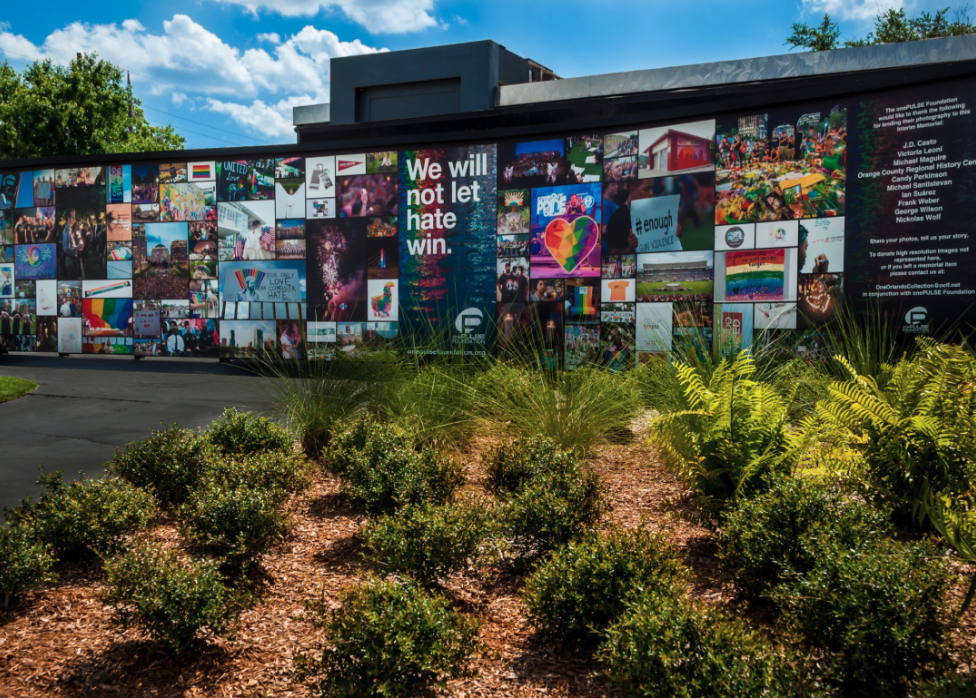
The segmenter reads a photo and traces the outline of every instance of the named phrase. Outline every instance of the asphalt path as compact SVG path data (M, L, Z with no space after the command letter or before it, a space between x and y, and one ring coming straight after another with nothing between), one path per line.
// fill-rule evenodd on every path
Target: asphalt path
M219 416L227 406L257 411L267 408L266 380L236 364L222 364L214 360L148 358L136 361L132 357L13 355L0 355L0 375L24 378L40 385L32 394L0 404L0 511L29 495L36 497L42 490L35 484L41 463L50 471L63 470L66 479L77 478L80 472L97 476L118 447L147 436L152 429L174 422L189 428L204 426Z

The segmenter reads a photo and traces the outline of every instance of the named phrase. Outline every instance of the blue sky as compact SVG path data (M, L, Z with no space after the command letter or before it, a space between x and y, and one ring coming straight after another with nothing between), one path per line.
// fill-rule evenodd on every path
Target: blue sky
M0 57L19 69L31 59L46 57L63 64L79 51L94 51L131 72L134 88L152 123L172 123L192 148L295 142L290 109L295 105L329 101L329 58L490 38L566 77L785 53L784 41L795 21L817 22L826 10L838 19L847 38L866 34L878 9L905 6L911 11L938 9L951 0L799 0L737 4L717 0L545 1L379 0L172 0L168 2L86 2L52 0L42 3L6 2L0 13Z

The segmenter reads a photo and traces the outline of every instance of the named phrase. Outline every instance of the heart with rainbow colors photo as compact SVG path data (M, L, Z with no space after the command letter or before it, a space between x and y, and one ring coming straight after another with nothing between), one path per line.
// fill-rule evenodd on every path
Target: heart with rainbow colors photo
M581 216L572 221L556 218L550 221L545 229L544 240L546 248L555 260L566 273L573 273L590 254L599 243L599 227L595 220L587 216Z

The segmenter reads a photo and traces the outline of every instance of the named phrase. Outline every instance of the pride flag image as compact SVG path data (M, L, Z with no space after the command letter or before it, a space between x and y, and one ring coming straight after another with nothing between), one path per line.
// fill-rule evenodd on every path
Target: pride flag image
M784 299L785 258L785 249L771 250L734 251L726 253L726 301L763 301Z
M85 298L83 302L83 333L86 337L131 336L131 328L133 312L133 303L132 299L114 298Z

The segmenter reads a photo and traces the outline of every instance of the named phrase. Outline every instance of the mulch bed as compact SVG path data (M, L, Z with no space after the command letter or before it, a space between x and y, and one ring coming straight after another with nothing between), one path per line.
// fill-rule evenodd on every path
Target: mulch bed
M358 528L364 519L345 504L337 480L319 473L310 491L291 502L296 521L293 537L265 558L262 577L256 580L264 599L242 615L235 638L212 640L178 661L153 649L135 630L120 634L110 622L111 609L102 604L103 575L97 562L61 566L59 583L30 594L0 618L0 696L84 696L116 694L126 696L305 696L311 694L293 670L293 657L320 645L321 633L302 619L305 601L316 599L335 602L341 589L367 573L359 558ZM586 648L564 646L539 638L524 616L520 599L526 573L502 568L485 571L475 578L459 576L446 581L446 591L459 609L482 619L481 638L487 651L474 660L477 676L451 682L446 696L604 696L615 692L601 675ZM707 602L732 603L733 581L720 568L708 530L670 515L660 505L680 498L685 488L661 466L639 427L630 441L600 447L588 464L607 483L614 506L610 521L626 528L643 524L665 533L683 553L695 576L690 594ZM471 477L468 495L482 497L480 456L491 440L477 437L462 457ZM961 651L976 639L976 612L969 612L955 638ZM179 534L170 522L146 534L167 545L179 545ZM960 605L972 570L959 563L960 583L955 591Z

